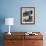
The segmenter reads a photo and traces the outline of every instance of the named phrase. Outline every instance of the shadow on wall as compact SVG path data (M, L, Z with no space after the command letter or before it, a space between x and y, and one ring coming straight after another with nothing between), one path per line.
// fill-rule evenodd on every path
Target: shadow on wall
M0 16L0 46L3 46L3 35L4 33L2 31L2 26L5 22L5 17L4 16Z

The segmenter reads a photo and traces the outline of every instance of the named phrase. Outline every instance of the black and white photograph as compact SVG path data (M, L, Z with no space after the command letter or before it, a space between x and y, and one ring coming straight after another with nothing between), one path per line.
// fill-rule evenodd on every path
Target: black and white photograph
M21 7L21 24L35 24L35 8L33 7Z

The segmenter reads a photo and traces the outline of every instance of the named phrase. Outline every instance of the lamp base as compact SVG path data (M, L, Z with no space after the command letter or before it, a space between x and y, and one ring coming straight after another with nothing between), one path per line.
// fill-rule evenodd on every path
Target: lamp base
M10 34L12 33L8 32L9 35L12 35Z

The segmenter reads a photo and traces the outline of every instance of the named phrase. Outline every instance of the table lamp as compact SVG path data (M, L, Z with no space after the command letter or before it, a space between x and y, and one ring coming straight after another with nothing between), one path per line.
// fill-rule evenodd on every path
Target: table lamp
M5 25L9 25L9 30L8 34L11 35L10 30L10 26L13 25L14 25L14 18L5 18Z

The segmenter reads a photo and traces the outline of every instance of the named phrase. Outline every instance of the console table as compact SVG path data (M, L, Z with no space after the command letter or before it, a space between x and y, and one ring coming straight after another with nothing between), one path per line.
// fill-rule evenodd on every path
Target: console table
M8 35L6 31L4 34L4 46L43 46L43 35L39 32L34 32L32 33L37 33L39 35L28 35L24 34L27 32L11 32L11 35Z

